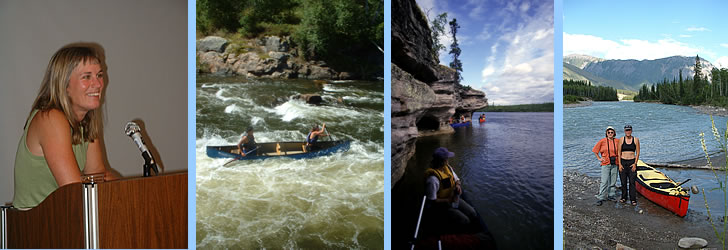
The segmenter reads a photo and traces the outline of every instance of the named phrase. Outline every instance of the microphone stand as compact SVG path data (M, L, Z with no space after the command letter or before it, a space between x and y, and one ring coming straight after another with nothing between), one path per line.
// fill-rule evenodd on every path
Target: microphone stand
M143 175L144 177L148 177L152 176L151 174L151 170L153 170L155 176L158 175L158 168L155 162L150 155L146 154L148 153L143 151L142 156L144 158L145 162L143 166Z

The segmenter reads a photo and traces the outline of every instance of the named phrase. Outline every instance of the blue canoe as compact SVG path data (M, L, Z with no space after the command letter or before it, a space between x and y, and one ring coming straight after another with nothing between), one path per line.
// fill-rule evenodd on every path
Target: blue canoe
M237 145L217 146L207 146L207 156L211 158L239 158L239 160L252 160L285 157L298 159L309 158L332 154L338 151L348 151L351 142L347 140L342 140L338 141L320 141L308 151L303 142L280 142L258 143L258 149L249 154L244 157L241 156Z
M454 128L460 127L471 126L471 121L466 121L468 122L460 123L455 123L449 125Z

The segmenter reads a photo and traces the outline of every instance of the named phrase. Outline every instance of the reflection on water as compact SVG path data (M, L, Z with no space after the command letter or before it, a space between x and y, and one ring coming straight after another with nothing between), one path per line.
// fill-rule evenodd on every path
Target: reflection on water
M251 80L238 77L218 78L198 76L197 93L197 136L196 140L197 174L197 247L245 249L258 248L305 248L310 249L381 248L384 237L383 222L383 82L354 82L317 84L312 81L292 80ZM349 151L311 159L275 159L237 162L224 167L228 159L211 159L206 156L205 149L207 145L236 144L246 127L253 125L257 142L284 141L303 141L311 125L324 123L335 139L353 140ZM290 98L296 94L319 93L327 104L315 107Z
M504 249L552 249L553 242L553 113L486 113L487 121L481 124L476 121L471 127L457 128L454 134L418 138L416 145L416 155L409 161L403 179L398 182L392 191L392 235L393 249L411 239L414 234L419 208L424 190L424 171L429 165L432 153L438 146L446 147L456 155L449 161L462 180L464 191L483 218L496 240L498 247ZM472 117L477 117L481 114L477 112Z
M604 132L607 126L613 126L617 131L617 136L621 138L624 134L623 129L624 125L629 124L633 126L633 135L639 138L641 146L640 159L648 163L671 163L704 157L704 153L700 144L699 133L703 132L707 135L705 140L711 153L717 153L718 145L712 135L710 117L699 113L693 108L682 106L647 103L619 102L594 102L592 106L564 109L564 169L579 171L591 176L600 177L600 166L591 150L598 140L604 136ZM714 208L723 208L723 195L719 190L711 190L718 186L711 170L657 168L677 182L692 179L686 185L690 186L695 185L706 190L709 205ZM688 219L693 212L698 212L699 216L704 216L706 211L705 204L702 194L691 196L688 214ZM725 132L727 117L714 117L715 123L719 131ZM724 212L719 209L712 209L711 213L715 216L721 216ZM725 173L719 173L723 178Z

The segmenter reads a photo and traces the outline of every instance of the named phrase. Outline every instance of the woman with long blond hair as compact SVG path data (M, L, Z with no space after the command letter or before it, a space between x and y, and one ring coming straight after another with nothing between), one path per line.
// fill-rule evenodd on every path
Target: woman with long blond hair
M36 206L58 187L73 183L81 182L81 175L103 174L107 180L115 178L104 164L100 139L102 138L102 95L105 85L103 64L97 50L90 46L66 46L57 51L50 60L38 93L24 127L24 131L17 148L14 169L15 192L12 206L19 208L31 208Z

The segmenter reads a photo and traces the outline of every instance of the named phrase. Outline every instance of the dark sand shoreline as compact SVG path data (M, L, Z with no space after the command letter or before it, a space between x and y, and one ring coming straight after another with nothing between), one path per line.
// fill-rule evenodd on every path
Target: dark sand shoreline
M565 249L614 249L618 243L636 249L677 249L679 240L684 237L699 237L708 240L708 248L719 248L719 242L705 214L690 209L687 216L682 218L675 215L638 194L637 201L637 206L615 202L606 202L601 206L595 206L597 189L600 180L574 171L564 170L564 204L564 241ZM617 196L622 193L618 189Z

